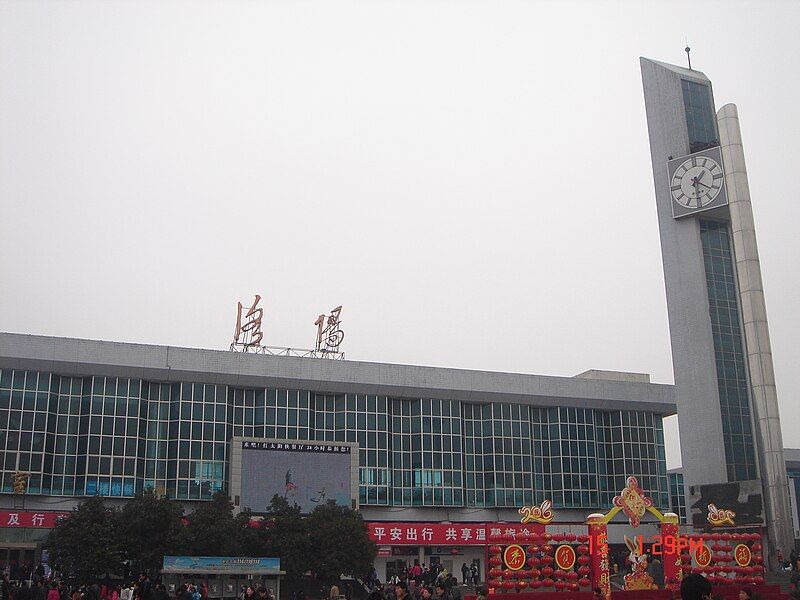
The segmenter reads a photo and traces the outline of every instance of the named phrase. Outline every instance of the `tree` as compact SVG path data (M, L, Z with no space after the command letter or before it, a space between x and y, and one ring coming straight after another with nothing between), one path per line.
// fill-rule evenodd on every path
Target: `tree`
M58 565L62 572L82 583L92 583L106 573L119 574L122 568L122 541L116 533L115 528L117 515L115 510L104 505L102 497L96 496L85 501L51 530L43 546L49 551L51 564Z
M181 519L183 513L181 505L174 501L158 497L150 487L128 501L117 515L117 535L124 543L124 557L128 559L134 572L147 571L152 574L161 570L163 556L176 553L176 542L183 527Z
M233 512L234 506L224 491L218 491L213 496L211 501L202 503L187 517L188 523L180 531L176 545L184 554L199 556L241 556L251 553L258 555L263 551L263 545L257 533L250 526L250 511L245 511L234 517Z
M306 524L308 528L310 541L309 562L318 579L325 585L337 583L343 573L357 577L365 577L377 553L377 546L369 537L367 527L360 513L345 506L338 505L331 501L316 508L308 516Z
M309 558L313 550L310 545L307 524L302 515L301 510L296 504L292 505L283 497L277 494L273 497L263 521L262 532L267 555L281 558L281 569L286 572L286 582L287 590L295 591L304 574L311 569Z

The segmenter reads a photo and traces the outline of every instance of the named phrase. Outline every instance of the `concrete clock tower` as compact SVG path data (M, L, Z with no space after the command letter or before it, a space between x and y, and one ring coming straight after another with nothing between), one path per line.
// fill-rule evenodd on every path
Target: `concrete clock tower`
M766 311L747 175L737 109L732 103L715 110L711 81L701 72L642 58L641 63L666 289L687 506L698 525L704 518L704 503L714 494L740 503L741 518L736 524L763 521L767 529L770 558L779 548L787 555L793 544L786 471Z

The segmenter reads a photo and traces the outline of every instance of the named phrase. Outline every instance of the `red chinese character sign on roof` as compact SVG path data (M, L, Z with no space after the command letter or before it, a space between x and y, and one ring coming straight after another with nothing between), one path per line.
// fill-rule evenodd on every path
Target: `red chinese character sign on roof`
M613 503L615 507L621 508L624 513L628 518L629 522L632 527L638 527L647 509L653 506L652 500L644 494L643 490L638 486L638 481L635 477L631 476L626 479L626 487L621 491L619 495L613 498Z

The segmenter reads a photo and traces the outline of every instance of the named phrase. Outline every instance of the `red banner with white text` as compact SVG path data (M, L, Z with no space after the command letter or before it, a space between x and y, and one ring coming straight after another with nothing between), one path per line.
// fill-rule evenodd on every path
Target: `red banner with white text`
M48 512L0 511L0 527L27 528L53 528L60 517L68 516L70 512Z
M418 522L368 522L369 538L379 545L454 546L483 545L498 536L504 536L511 541L544 531L544 525L530 523L526 525L506 523L451 523L447 524Z

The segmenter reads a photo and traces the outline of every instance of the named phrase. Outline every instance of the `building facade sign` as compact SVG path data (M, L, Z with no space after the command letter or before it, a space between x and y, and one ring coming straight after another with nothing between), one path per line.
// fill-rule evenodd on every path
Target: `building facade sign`
M32 512L10 511L0 511L0 527L29 528L54 528L59 518L67 516L70 513L60 512Z
M163 568L164 572L229 573L276 573L280 571L280 558L253 557L232 557L222 556L218 557L196 556L165 556L163 560Z
M376 522L369 522L368 529L370 539L379 545L451 546L485 545L489 540L499 536L507 536L509 540L523 539L542 530L541 527L531 527L518 524L498 523L458 523L444 524L440 523Z

